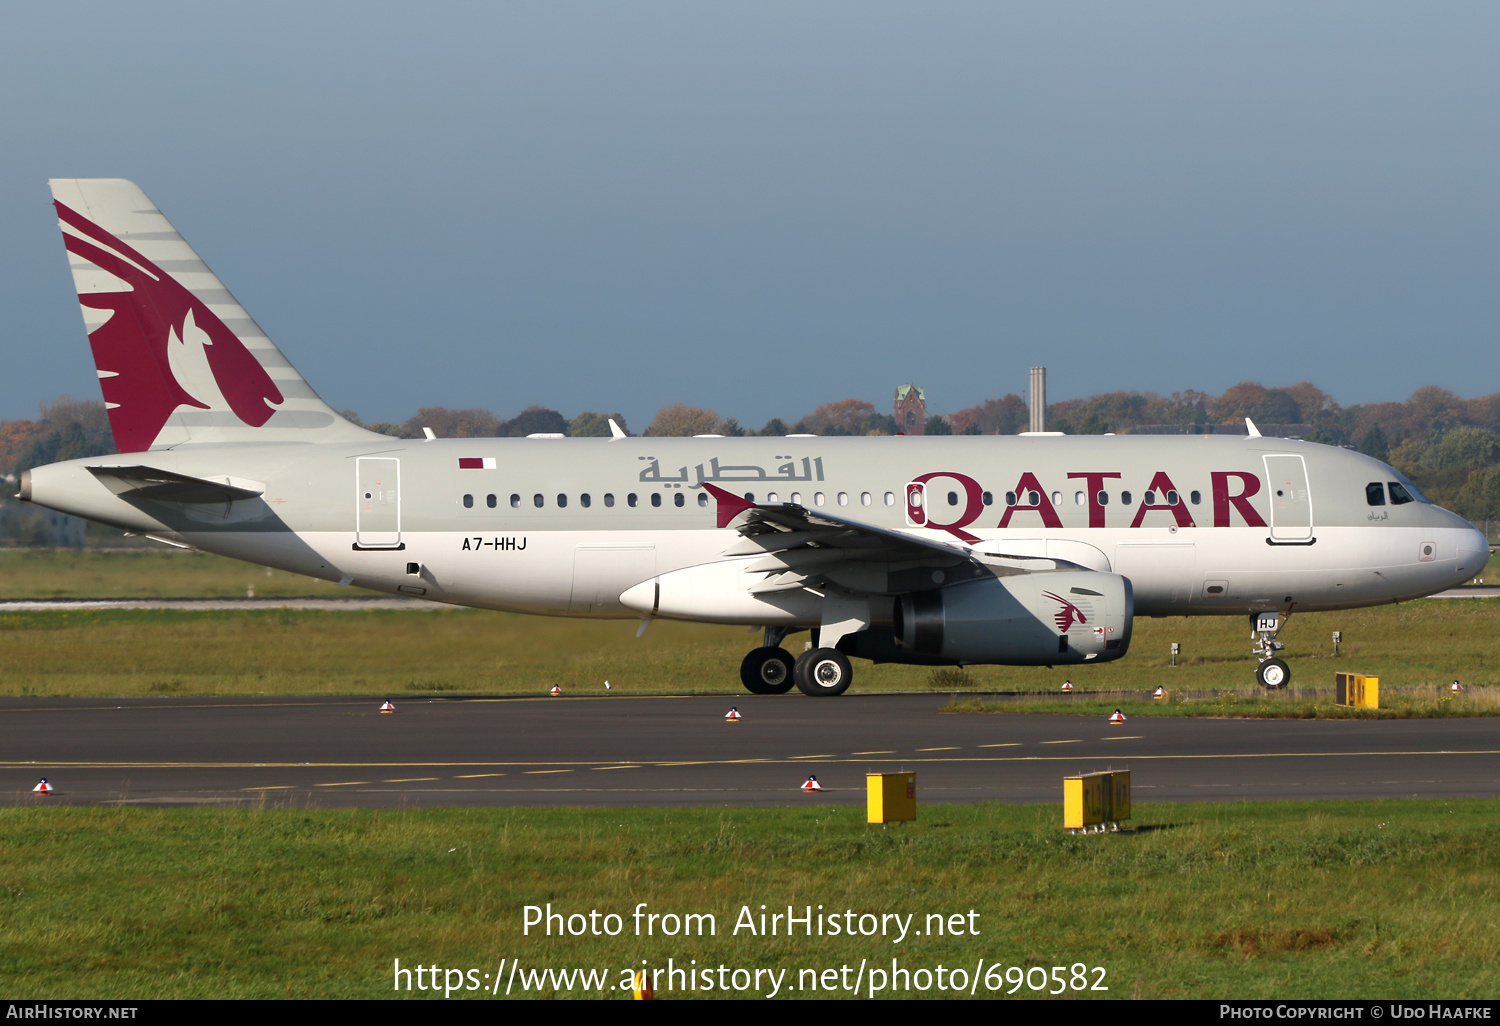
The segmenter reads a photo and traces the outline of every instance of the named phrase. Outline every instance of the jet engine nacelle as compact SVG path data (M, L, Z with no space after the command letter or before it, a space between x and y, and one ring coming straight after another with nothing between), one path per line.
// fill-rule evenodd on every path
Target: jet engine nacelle
M1129 579L1116 574L1095 572L1045 572L984 579L899 597L895 608L893 632L904 652L958 662L1016 665L1049 665L1113 660L1127 654L1133 618L1133 594Z

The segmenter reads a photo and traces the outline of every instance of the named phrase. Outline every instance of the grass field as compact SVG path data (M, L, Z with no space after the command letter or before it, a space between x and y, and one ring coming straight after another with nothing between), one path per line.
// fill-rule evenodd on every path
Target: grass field
M660 622L636 640L636 621L591 621L536 617L451 608L416 611L298 611L274 609L220 612L138 611L0 613L0 695L152 695L495 693L539 692L555 684L587 694L607 680L627 693L739 693L738 665L759 634L740 628ZM1456 677L1471 686L1500 683L1490 652L1500 628L1500 600L1427 600L1361 610L1295 615L1282 636L1297 687L1330 686L1335 669L1377 674L1390 701L1403 689L1443 687ZM0 550L0 597L241 597L252 583L258 595L349 595L353 590L203 554L150 550L115 553ZM1129 656L1111 664L1057 668L972 667L966 675L971 691L1054 691L1066 677L1080 690L1221 690L1254 685L1248 628L1241 617L1137 619ZM933 686L928 668L857 664L856 690L921 690ZM1343 632L1340 658L1332 658L1331 630ZM1170 643L1183 645L1178 667L1170 666ZM806 634L791 636L788 646L799 651Z
M1190 698L1172 692L1162 701L1136 695L1128 698L1096 696L1076 692L1071 695L1016 699L955 698L939 711L950 713L1019 714L1036 712L1108 715L1117 709L1128 716L1221 717L1279 719L1379 719L1456 718L1500 715L1500 688L1472 688L1459 694L1442 687L1415 686L1383 692L1378 709L1352 708L1335 705L1330 700L1298 697L1256 689L1227 689L1216 694Z
M141 550L115 551L28 549L0 549L0 600L70 598L168 598L245 597L252 588L256 597L341 597L376 594L363 589L341 588L332 583L204 553L164 547Z
M658 621L638 640L634 621L583 621L446 608L433 611L97 611L0 613L0 695L161 695L484 693L540 692L558 683L569 693L600 691L606 678L625 693L739 693L738 665L759 636L744 629ZM1295 617L1283 636L1296 687L1331 687L1336 669L1378 674L1387 705L1405 688L1442 688L1457 677L1473 688L1500 682L1491 652L1500 623L1500 602L1492 600L1426 600L1397 606ZM1236 618L1137 620L1131 652L1123 660L1095 667L972 667L969 691L1055 691L1066 677L1080 690L1208 690L1254 687L1248 628ZM856 690L925 690L931 682L928 668L856 663ZM1331 628L1343 630L1342 655L1334 660L1327 638ZM1181 666L1169 667L1169 643L1183 644Z
M624 968L696 960L699 967L787 969L793 987L801 970L900 964L906 968L1103 966L1108 993L1082 997L1491 997L1500 990L1499 801L1471 800L1137 806L1134 834L1076 837L1063 834L1058 807L932 806L907 830L867 828L858 809L503 810L339 811L39 807L0 809L0 974L7 997L390 997L394 962L493 972L501 958L520 959L520 969L602 967L615 987ZM977 914L977 936L771 938L731 933L742 906L915 913ZM522 936L522 906L551 902L555 911L623 915L626 929L618 938ZM656 913L714 913L715 936L635 938L628 917L639 901Z

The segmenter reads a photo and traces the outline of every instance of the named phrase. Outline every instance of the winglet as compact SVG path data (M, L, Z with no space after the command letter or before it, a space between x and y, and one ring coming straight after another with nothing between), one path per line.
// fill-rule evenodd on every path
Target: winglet
M1249 417L1245 417L1245 421L1248 433L1248 437L1257 438L1262 437L1261 433L1253 422Z
M616 422L613 418L607 418L611 433L612 439L620 439L628 437L626 433Z
M740 513L755 507L755 503L712 484L705 482L696 486L705 488L717 501L717 528L726 528Z

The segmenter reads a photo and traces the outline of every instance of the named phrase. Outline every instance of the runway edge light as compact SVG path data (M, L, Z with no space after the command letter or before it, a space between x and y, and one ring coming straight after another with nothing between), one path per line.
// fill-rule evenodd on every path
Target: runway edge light
M43 777L36 786L32 789L34 794L45 795L53 793L54 789L49 783L47 778Z
M381 714L394 713L395 708L392 702L387 700L382 703L379 710Z
M1126 716L1117 708L1109 718L1108 722L1111 724L1122 724L1126 722Z
M732 707L724 717L726 721L731 723L740 722L742 718L741 715L736 707Z
M821 785L817 780L816 775L810 775L807 781L801 787L802 792L818 792L823 789Z
M559 697L562 693L560 686L555 685L550 689L549 694L554 697Z

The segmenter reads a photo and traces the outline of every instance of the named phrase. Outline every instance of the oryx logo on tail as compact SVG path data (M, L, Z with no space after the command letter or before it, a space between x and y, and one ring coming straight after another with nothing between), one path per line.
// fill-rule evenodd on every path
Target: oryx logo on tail
M1087 618L1077 605L1050 591L1042 593L1044 597L1057 602L1061 605L1061 609L1053 615L1059 633L1066 633L1075 622L1079 624L1087 624Z
M67 250L117 279L123 287L79 291L79 302L87 309L105 312L105 319L89 335L117 448L123 452L148 450L178 407L230 410L245 424L260 428L284 401L284 396L253 354L210 308L177 280L123 241L60 201L55 201Z

